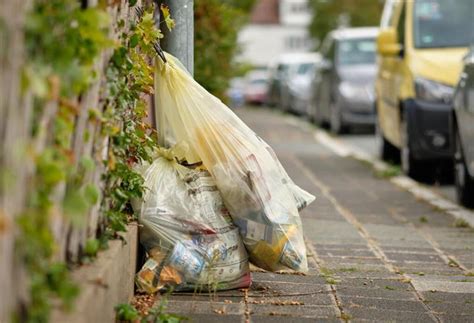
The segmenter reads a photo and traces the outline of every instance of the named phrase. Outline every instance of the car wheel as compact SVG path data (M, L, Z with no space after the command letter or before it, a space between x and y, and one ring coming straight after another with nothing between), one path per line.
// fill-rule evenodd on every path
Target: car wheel
M312 123L315 123L315 116L314 118L315 110L315 106L313 101L311 100L310 100L307 106L306 115L307 119Z
M343 134L348 131L347 130L347 126L343 124L341 114L340 108L338 104L334 102L330 102L330 129L332 133L337 134Z
M413 156L410 145L410 142L407 117L405 115L401 123L401 128L400 132L401 136L401 144L400 155L401 167L404 173L408 176L414 179L424 181L428 181L430 176L434 172L430 172L431 167L427 162L416 160Z
M474 180L469 174L466 163L462 147L458 130L455 128L455 139L454 169L454 173L456 192L458 202L463 205L467 207L474 208Z
M382 160L394 163L399 163L400 161L400 150L389 142L384 136L380 127L377 122L375 131L379 148L380 154L380 156Z

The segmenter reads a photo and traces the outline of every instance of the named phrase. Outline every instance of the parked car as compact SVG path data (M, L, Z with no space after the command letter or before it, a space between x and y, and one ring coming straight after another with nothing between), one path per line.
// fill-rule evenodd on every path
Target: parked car
M243 106L245 102L244 92L245 86L245 82L244 78L240 77L236 77L230 80L230 82L229 87L226 92L226 94L229 99L230 106L233 108L237 108Z
M324 58L321 69L321 78L319 84L315 84L315 96L310 108L310 118L320 124L329 124L333 133L342 133L348 131L351 126L375 126L374 82L376 74L376 49L375 40L379 29L374 27L366 27L364 28L352 28L336 30L329 33L322 44L321 51Z
M322 60L320 53L316 53L312 62L306 62L296 65L290 69L289 82L288 80L289 102L289 110L299 115L308 115L308 107L314 96L314 90L313 85L315 79L319 78L319 70Z
M381 154L383 159L401 159L402 168L407 175L417 178L431 173L432 166L437 166L451 160L453 156L453 143L449 136L449 122L452 111L452 103L454 87L459 78L462 67L462 58L467 52L472 32L472 24L474 8L474 0L388 0L385 5L381 23L381 28L377 41L379 57L379 69L376 82L376 90L378 118L378 126L381 139Z
M297 66L306 63L313 63L317 61L319 57L319 55L315 53L290 53L282 55L274 62L269 66L270 74L270 85L267 103L271 106L275 106L284 111L290 110L290 103L291 101L289 91L289 81L297 69Z
M244 95L246 103L255 104L262 104L267 101L268 89L268 73L265 71L258 70L254 71L250 71L245 77L246 83L244 89Z
M465 206L474 208L474 46L464 59L464 69L456 88L454 98L454 108L451 137L453 141L454 151L454 174L457 197L458 201Z

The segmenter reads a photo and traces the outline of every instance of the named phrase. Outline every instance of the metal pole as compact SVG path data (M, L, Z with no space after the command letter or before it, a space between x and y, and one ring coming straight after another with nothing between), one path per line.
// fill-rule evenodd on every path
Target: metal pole
M178 58L187 69L191 75L193 75L194 69L194 0L163 0L160 2L169 5L171 17L175 20L176 24L175 28L170 32L164 27L161 28L165 36L161 44L163 49Z

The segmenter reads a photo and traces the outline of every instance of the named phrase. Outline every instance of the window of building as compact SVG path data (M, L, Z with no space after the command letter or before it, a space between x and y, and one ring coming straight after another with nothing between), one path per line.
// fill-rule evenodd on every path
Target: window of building
M285 43L287 44L285 44L288 49L299 49L306 48L308 45L308 39L304 38L306 37L292 36L290 36L286 38Z
M290 7L290 11L293 13L303 13L307 11L308 7L306 2L293 2L295 3L291 3Z

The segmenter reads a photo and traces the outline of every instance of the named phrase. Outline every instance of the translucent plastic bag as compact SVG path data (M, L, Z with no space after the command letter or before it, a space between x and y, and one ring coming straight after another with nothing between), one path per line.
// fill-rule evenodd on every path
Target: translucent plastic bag
M151 293L171 287L175 290L219 290L248 287L251 283L247 253L241 239L238 229L233 223L213 179L206 170L193 170L180 165L175 161L160 157L142 170L146 186L148 190L143 201L134 201L134 208L139 216L141 242L145 247L150 257L137 275L136 283L142 291Z
M287 175L271 148L249 128L226 106L197 83L182 67L178 60L166 53L167 63L157 61L156 90L157 105L161 108L159 119L160 125L176 142L188 144L189 149L185 157L189 163L201 160L212 175L232 216L234 223L238 226L251 261L262 268L274 271L288 268L300 271L307 271L306 251L298 209L303 207L314 200L313 196L296 186Z

